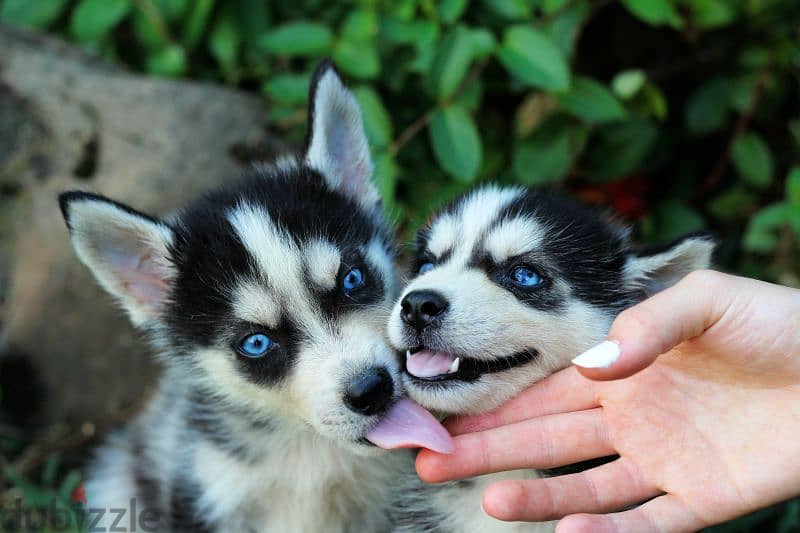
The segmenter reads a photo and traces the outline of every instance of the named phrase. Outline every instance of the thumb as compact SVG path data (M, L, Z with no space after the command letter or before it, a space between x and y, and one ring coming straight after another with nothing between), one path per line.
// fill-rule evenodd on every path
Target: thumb
M675 285L622 312L612 324L607 340L581 354L572 360L581 374L592 380L610 380L628 377L649 366L660 356L686 340L698 337L719 320L730 303L732 288L725 289L736 278L713 271L702 270L690 273Z

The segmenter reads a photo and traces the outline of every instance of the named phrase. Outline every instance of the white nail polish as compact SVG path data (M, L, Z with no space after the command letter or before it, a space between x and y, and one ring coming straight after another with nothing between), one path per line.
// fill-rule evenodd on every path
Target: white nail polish
M615 341L604 341L572 359L572 363L583 368L608 368L619 358L620 352L619 344Z

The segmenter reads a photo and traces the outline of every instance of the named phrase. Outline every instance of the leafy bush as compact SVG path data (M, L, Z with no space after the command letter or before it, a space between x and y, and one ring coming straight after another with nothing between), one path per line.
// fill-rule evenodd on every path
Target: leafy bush
M589 203L608 206L636 225L638 236L645 242L664 242L690 230L709 228L721 238L720 263L729 270L800 287L800 99L798 91L800 60L800 3L793 0L363 0L0 0L1 21L56 32L102 54L153 75L211 80L262 93L271 102L270 125L300 143L310 71L322 56L331 56L349 80L362 107L377 166L376 177L389 209L408 235L440 203L482 181L563 187ZM765 524L788 532L800 524L800 504L793 502L782 518L766 512L726 527L733 531Z
M683 232L708 227L723 238L721 263L733 270L794 285L800 284L797 269L800 234L800 168L792 167L800 142L797 83L799 6L792 0L623 0L619 2L580 0L417 0L384 1L256 0L2 0L0 18L10 23L55 31L96 51L154 75L210 79L261 92L272 102L271 124L299 143L310 73L319 58L330 55L352 83L364 114L377 165L377 178L391 212L410 232L436 205L482 181L563 186L587 201L609 206L636 223L641 238L649 243L668 240Z

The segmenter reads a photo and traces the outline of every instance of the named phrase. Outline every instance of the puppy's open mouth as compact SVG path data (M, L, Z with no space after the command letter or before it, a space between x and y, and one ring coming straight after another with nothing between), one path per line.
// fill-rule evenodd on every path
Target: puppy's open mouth
M531 349L519 352L512 355L491 360L483 360L420 347L412 350L407 350L404 369L413 379L429 382L456 381L475 381L483 375L511 369L527 363L535 359L538 354L535 350Z

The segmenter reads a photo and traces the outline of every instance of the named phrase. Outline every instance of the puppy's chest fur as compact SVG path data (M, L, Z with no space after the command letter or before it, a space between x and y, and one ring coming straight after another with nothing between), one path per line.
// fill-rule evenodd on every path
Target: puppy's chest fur
M131 508L130 501L135 498L138 511L154 509L160 517L158 531L229 532L310 531L390 531L389 508L399 473L412 471L411 456L403 452L372 457L356 455L277 412L270 420L256 420L235 409L221 409L213 402L198 401L197 390L166 375L160 390L145 412L100 450L86 489L89 508ZM108 527L111 523L108 515L103 523Z

